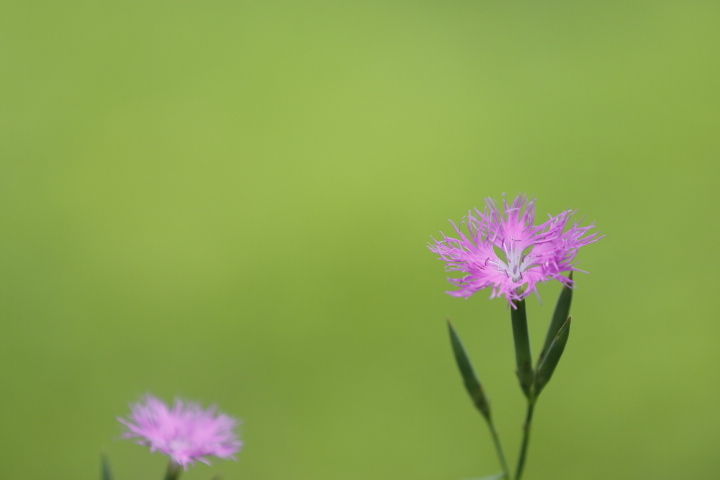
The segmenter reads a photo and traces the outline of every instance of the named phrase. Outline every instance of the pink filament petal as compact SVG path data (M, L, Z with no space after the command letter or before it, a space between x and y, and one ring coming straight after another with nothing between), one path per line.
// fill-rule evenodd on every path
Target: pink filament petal
M505 296L511 305L537 291L538 283L556 279L569 286L571 282L562 272L579 271L573 264L578 249L602 238L596 232L588 233L594 224L582 227L576 222L565 231L575 211L567 210L539 225L535 225L535 200L528 201L525 195L519 195L509 204L503 197L503 210L490 198L486 199L486 209L470 211L464 221L467 233L451 221L459 238L444 236L428 247L447 263L446 270L464 272L464 277L448 279L460 289L448 293L454 296L467 297L482 289L491 288L491 298Z
M162 401L151 395L147 395L144 403L131 404L131 413L128 418L117 418L121 423L127 427L127 431L123 433L122 438L136 439L136 443L150 447L151 452L159 451L171 457L173 461L185 468L196 461L208 463L207 456L215 456L221 458L233 458L243 445L232 430L239 424L235 418L217 412L215 406L203 410L199 404L177 400L171 409Z

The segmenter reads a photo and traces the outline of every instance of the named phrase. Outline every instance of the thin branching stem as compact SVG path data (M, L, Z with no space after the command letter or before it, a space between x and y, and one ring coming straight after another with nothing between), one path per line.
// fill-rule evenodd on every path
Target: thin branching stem
M165 476L165 480L177 480L183 468L176 462L171 460L168 465L168 467Z
M521 480L526 458L530 435L532 419L535 405L535 399L531 398L528 402L528 407L525 422L523 428L523 437L520 454L518 461L515 480Z
M498 433L491 419L489 419L488 424L493 440L497 454L499 460L504 474L506 479L510 480L510 472L507 464L502 446L500 441Z

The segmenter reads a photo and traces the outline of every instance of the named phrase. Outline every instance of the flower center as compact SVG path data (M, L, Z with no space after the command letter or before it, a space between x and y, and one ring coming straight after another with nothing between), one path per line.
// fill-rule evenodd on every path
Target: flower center
M532 265L533 255L530 254L531 248L523 249L518 245L518 241L513 238L508 241L503 240L500 246L494 247L497 258L498 259L490 262L494 265L515 283L523 281L523 273L527 271Z

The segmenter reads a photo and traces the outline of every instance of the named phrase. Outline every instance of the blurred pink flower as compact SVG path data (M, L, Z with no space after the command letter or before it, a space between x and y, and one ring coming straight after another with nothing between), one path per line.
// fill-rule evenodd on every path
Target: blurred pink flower
M574 283L561 272L580 271L572 265L579 248L600 239L596 232L588 234L595 224L583 227L574 222L566 232L564 230L575 211L567 210L535 227L535 201L527 201L526 195L520 195L510 204L503 198L504 209L502 213L492 198L487 198L485 211L470 211L465 221L468 235L453 223L459 238L443 236L443 240L437 241L429 246L430 250L438 254L447 263L446 270L467 273L461 278L448 279L461 289L449 292L452 296L467 297L484 288L492 287L491 298L505 296L511 305L537 291L537 283L555 279L570 287Z
M243 444L236 436L233 430L238 424L237 420L224 414L218 414L214 406L204 411L199 404L176 400L172 408L154 396L146 395L145 402L131 405L131 413L128 418L118 418L119 421L127 427L128 431L123 433L122 438L136 439L136 443L149 446L152 452L159 451L171 457L171 460L185 468L196 461L210 464L205 456L215 456L221 458L235 458L234 454L240 450Z

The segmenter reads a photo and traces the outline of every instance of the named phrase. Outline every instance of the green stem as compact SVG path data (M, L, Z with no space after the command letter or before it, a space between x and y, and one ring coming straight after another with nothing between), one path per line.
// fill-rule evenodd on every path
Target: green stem
M493 424L492 420L488 419L488 424L494 443L497 454L504 474L506 479L510 479L510 471L509 471L502 446L500 442L499 436Z
M168 463L168 467L165 476L165 480L177 480L183 468L177 463L172 460Z
M525 299L516 302L515 308L510 308L511 317L516 359L516 371L522 390L529 402L532 397L532 393L531 389L534 381L534 373L532 367L532 362L525 304Z
M517 467L515 480L520 480L522 475L525 463L527 452L531 428L531 424L534 410L535 399L529 399L527 412L525 422L523 429L523 437L521 449Z

